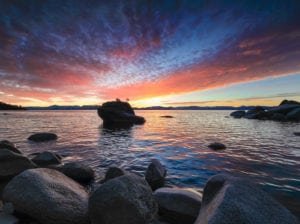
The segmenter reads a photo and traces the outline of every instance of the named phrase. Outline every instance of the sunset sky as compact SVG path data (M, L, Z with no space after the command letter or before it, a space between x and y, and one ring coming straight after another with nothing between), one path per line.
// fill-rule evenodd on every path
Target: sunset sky
M230 105L275 105L284 98L300 100L300 1L251 0L247 1L201 1L189 0L148 1L138 0L82 1L54 0L50 1L28 0L0 0L0 101L27 106L66 105L82 105L99 104L107 100L129 98L134 106L151 106L155 105L168 106L196 105L203 106Z

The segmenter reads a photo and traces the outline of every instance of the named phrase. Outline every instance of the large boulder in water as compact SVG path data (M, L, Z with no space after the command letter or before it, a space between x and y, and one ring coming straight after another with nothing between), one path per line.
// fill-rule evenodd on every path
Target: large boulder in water
M266 193L250 183L244 180L227 175L220 174L213 177L208 181L204 189L203 198L200 213L195 224L220 224L218 223L227 224L273 224L277 224L281 223L290 224L294 224L299 223L296 217L291 214L288 210Z
M106 126L128 126L136 124L142 124L146 123L144 118L140 116L136 116L133 109L132 108L129 103L120 101L113 101L102 104L102 106L98 108L98 113L99 117L103 119L103 124Z
M201 205L202 195L197 192L190 189L170 188L158 188L154 193L154 199L158 202L159 210L159 214L161 218L171 224L179 224L177 223L186 224L193 224L197 218L200 210Z
M32 159L33 162L39 166L44 167L51 165L57 165L61 164L61 160L57 155L53 153L48 151L44 151L44 152L38 154L33 158Z
M152 195L152 191L146 181L142 178L133 174L128 174L109 180L99 187L91 196L89 200L89 215L92 224L149 224L156 218L157 210L158 210L157 205Z
M7 149L13 152L18 154L22 154L22 152L17 149L15 145L11 142L7 140L3 140L1 141L0 142L0 150L3 149Z
M13 152L7 149L1 149L0 152L0 180L6 180L11 178L28 169L34 168L37 166L32 162L26 157L20 154L16 153Z
M165 179L167 172L166 168L161 164L159 160L155 159L152 159L145 173L145 178L149 185L151 186L152 190L155 190L159 188L164 186Z
M52 133L44 132L40 133L37 133L33 134L27 138L29 139L28 140L36 142L42 142L56 140L58 138L56 134Z
M286 100L286 99L282 101L279 105L279 106L284 105L296 105L300 106L300 102L292 100Z
M11 180L5 188L3 194L3 202L11 202L18 213L25 214L35 219L39 222L45 224L89 224L88 215L88 194L83 187L63 174L55 170L42 168L25 171Z
M107 181L115 178L121 176L125 175L126 172L120 168L112 166L113 167L109 167L105 174L105 178L100 182L103 183Z

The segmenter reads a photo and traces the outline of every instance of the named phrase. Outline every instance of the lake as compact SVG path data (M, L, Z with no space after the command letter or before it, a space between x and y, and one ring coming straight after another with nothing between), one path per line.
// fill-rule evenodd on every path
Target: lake
M65 161L81 161L95 169L97 175L97 179L101 179L108 166L117 166L133 172L143 174L152 158L157 158L167 167L168 173L167 180L168 184L183 187L190 187L201 192L206 182L212 175L223 172L232 174L250 179L254 183L260 184L263 189L267 191L299 217L300 211L300 136L294 136L293 132L300 131L300 123L285 123L244 119L234 119L228 116L231 111L146 111L138 110L137 114L145 117L147 121L145 125L132 127L126 130L110 130L102 127L102 122L95 111L21 111L0 113L0 139L6 139L16 143L20 150L27 154L49 150L66 156ZM27 137L34 132L44 132L55 132L60 137L57 141L45 143L34 143L27 141ZM216 141L222 142L227 145L227 149L223 151L214 151L208 148L208 144ZM175 118L161 118L162 115L171 115Z

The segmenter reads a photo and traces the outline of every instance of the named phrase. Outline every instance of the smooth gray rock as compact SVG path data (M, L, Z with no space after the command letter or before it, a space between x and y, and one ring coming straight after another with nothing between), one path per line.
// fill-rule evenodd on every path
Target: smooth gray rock
M286 119L290 121L300 121L300 107L298 108L297 108L293 110L286 115Z
M0 150L3 149L7 149L13 152L18 154L22 154L22 152L17 149L15 145L16 144L14 144L11 142L7 140L3 140L1 141L0 142Z
M100 182L103 183L107 181L123 175L126 173L125 171L120 168L116 167L109 167L105 175L105 178Z
M195 224L241 224L294 224L298 223L297 219L284 207L265 192L247 181L227 175L221 174L212 177L207 183L204 190L202 204L200 212Z
M197 192L190 189L170 188L158 188L154 193L154 198L158 203L159 209L159 213L160 217L162 217L164 221L166 221L171 224L179 224L177 223L186 224L193 224L197 218L200 210L201 205L202 195Z
M47 151L40 153L35 156L32 160L34 163L41 167L45 167L51 165L57 165L61 164L61 159L57 157L58 156L54 153Z
M226 145L222 143L216 142L209 144L208 147L214 150L222 150L226 149Z
M62 166L56 168L56 169L72 179L80 183L87 183L93 180L95 175L94 170L90 167L83 164L79 162L69 162L71 163L67 163Z
M42 133L38 133L32 134L32 135L28 137L28 140L36 142L42 142L55 140L59 137L57 135L53 133L43 132Z
M128 174L109 180L99 187L91 196L89 200L89 216L92 224L148 224L154 221L156 217L158 208L156 203L152 195L152 191L146 181L142 178L133 174Z
M164 166L160 163L160 161L156 159L152 159L151 162L148 167L145 174L145 178L148 183L151 187L153 191L159 188L164 186L165 179L167 172L167 171Z
M26 157L20 154L12 152L11 150L5 149L1 149L0 152L0 181L6 180L11 178L17 175L23 171L29 169L34 168L37 166Z
M245 116L246 112L242 110L238 110L240 111L235 111L231 113L230 112L230 116L234 117L235 118L241 118Z
M20 213L25 214L44 224L85 224L89 223L87 212L88 212L88 194L83 187L63 174L53 169L42 168L27 170L15 177L8 183L3 192L3 202L11 202L14 206L15 210Z

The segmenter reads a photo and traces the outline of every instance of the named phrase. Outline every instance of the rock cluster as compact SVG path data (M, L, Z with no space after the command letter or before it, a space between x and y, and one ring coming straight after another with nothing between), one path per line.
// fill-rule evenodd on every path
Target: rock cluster
M241 118L254 119L263 120L284 121L299 122L300 120L300 103L295 101L292 101L284 100L276 107L271 108L267 109L263 107L258 106L251 109L247 111L234 111L229 115L235 118Z
M226 223L234 224L243 223L248 224L277 223L295 224L299 222L289 211L260 189L244 180L226 175L218 175L211 178L205 186L202 199L202 195L190 189L176 188L168 188L164 186L167 170L158 160L152 160L147 169L144 177L138 176L129 172L116 167L112 167L108 169L104 179L91 193L80 183L88 181L94 178L94 172L91 168L80 163L52 164L52 159L62 162L60 156L50 152L38 154L47 164L43 163L36 164L21 153L20 154L6 148L0 148L0 192L2 196L0 203L0 223L18 223L19 218L24 224L24 219L30 221L27 223L46 224L161 224L202 224L209 223L213 224ZM12 145L9 141L4 143ZM39 168L44 166L48 168Z
M103 125L106 127L112 127L116 126L125 127L131 126L135 124L143 124L145 123L145 119L143 117L135 115L134 111L128 102L123 102L118 100L116 101L106 102L102 104L103 105L98 108L98 113L99 117L103 120Z

